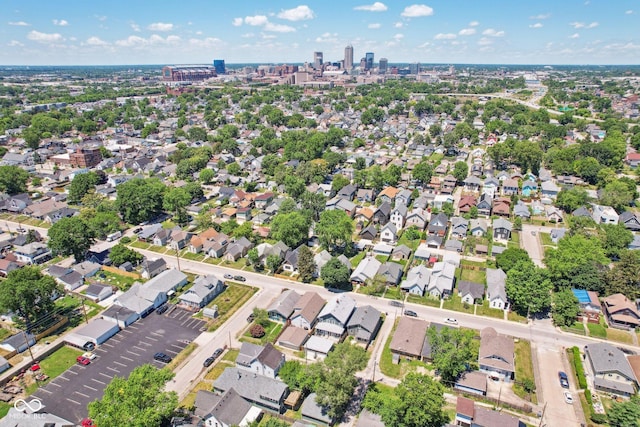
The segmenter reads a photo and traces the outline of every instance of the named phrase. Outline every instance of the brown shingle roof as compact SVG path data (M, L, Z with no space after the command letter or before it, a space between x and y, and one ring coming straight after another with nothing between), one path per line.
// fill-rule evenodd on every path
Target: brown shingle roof
M392 352L405 354L416 357L420 357L424 341L428 327L428 322L422 320L403 316L398 323L397 327L390 344L390 348Z

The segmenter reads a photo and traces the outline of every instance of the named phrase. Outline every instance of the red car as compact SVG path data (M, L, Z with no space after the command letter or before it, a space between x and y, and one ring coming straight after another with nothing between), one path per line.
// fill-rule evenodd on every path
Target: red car
M79 364L83 365L87 365L91 363L91 361L89 358L82 356L78 356L77 359L76 359Z

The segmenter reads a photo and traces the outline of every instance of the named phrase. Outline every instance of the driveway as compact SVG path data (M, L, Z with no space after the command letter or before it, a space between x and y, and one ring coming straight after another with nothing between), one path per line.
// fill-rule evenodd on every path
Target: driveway
M115 376L127 377L135 367L149 362L161 369L164 364L152 359L155 352L163 352L174 358L189 343L197 337L206 322L191 317L191 313L175 307L162 315L153 313L129 326L101 345L93 352L98 356L88 366L74 365L47 385L37 390L33 396L41 400L47 411L73 422L79 422L88 415L87 404L102 397L104 389Z
M520 235L520 242L521 248L525 249L534 263L540 267L545 267L542 261L544 257L544 252L540 240L540 232L543 227L533 226L534 225L523 224L523 229ZM535 232L535 235L531 234Z

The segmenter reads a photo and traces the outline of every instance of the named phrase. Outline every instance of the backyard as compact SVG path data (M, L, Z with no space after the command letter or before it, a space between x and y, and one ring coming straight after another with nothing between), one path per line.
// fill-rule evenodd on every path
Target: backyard
M282 323L277 322L269 321L266 327L264 327L265 335L259 338L252 338L250 331L250 326L243 335L242 340L254 343L263 345L269 343L274 343L277 338L280 334L284 326ZM252 325L256 323L252 323Z
M526 400L529 395L522 386L522 381L527 379L534 380L534 376L532 359L531 346L530 342L526 340L520 339L515 343L515 354L516 382L513 388L515 394ZM537 398L534 391L530 396L530 401L537 404Z
M208 332L214 331L222 324L254 294L258 290L256 288L234 282L227 282L227 286L224 292L217 296L207 307L212 307L216 305L218 309L218 317L210 321ZM197 317L202 317L202 313L198 313Z
M55 378L60 375L76 363L76 358L82 354L82 351L68 346L63 346L47 357L39 362L42 372L49 377L46 381L40 382L33 382L26 387L25 390L27 394L31 394L42 385L44 385Z

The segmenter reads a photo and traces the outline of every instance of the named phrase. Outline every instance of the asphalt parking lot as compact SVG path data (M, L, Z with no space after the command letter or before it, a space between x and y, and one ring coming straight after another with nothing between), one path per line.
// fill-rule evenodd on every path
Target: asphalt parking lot
M73 422L79 422L88 415L87 404L102 397L104 389L114 376L127 377L134 368L146 363L150 363L159 368L164 367L163 363L154 360L153 355L157 352L163 352L173 358L200 334L200 329L205 325L204 321L192 317L192 313L176 307L172 307L162 315L153 312L145 318L139 320L114 336L93 351L98 356L87 366L76 364L45 386L37 390L32 396L41 400L47 411Z

